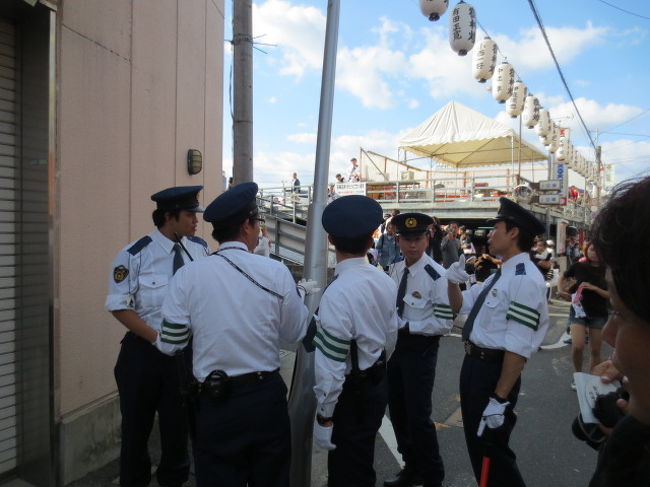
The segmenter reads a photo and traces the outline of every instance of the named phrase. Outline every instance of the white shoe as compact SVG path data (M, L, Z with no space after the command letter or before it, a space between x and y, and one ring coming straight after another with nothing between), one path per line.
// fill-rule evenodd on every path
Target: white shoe
M575 379L574 381L573 379L570 385L571 390L576 391Z

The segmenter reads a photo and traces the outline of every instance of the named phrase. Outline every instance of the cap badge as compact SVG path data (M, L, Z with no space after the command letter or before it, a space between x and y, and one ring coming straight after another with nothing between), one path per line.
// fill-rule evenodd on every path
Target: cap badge
M407 218L405 221L405 227L408 228L413 228L417 226L417 222L416 218Z
M113 277L115 282L118 283L122 282L128 275L129 274L129 270L124 266L120 265L114 268L114 273Z

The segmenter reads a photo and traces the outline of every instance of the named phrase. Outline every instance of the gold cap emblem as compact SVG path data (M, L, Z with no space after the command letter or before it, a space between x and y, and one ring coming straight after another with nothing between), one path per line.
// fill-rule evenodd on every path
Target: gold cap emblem
M417 222L416 218L414 218L410 217L412 218L407 218L405 221L405 227L408 228L413 228L417 226Z

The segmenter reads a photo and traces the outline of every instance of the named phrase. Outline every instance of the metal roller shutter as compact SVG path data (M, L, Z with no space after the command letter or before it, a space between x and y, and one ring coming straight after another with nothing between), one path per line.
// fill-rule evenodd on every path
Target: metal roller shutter
M0 18L0 474L8 471L16 467L16 358L15 350L16 300L16 268L17 260L16 237L17 181L17 163L16 76L15 33L13 25Z

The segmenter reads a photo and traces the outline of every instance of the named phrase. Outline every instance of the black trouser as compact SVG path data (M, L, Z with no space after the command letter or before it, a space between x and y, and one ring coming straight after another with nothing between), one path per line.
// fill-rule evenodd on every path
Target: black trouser
M489 397L494 391L501 373L502 360L490 361L483 360L466 355L462 366L460 378L460 393L464 432L469 455L477 482L480 481L482 459L484 455L491 458L488 480L488 485L496 487L519 487L525 485L517 466L515 453L508 446L509 437L516 422L516 417L513 410L517 402L521 379L517 380L508 397L511 404L506 411L502 441L490 444L487 450L477 434L479 425L483 412L489 401Z
M375 487L376 475L373 466L376 434L380 427L386 409L387 399L387 385L385 376L374 385L367 379L361 392L356 391L351 386L350 379L346 379L336 405L333 416L334 427L331 441L336 445L336 449L329 452L328 457L328 485L332 487Z
M430 337L404 333L399 333L396 348L388 363L389 407L390 417L398 444L398 450L401 454L407 469L420 474L425 482L433 484L441 483L444 478L444 466L440 455L435 426L432 421L432 395L440 336Z
M285 487L289 485L289 469L291 452L290 441L290 429L286 398L287 388L277 371L258 383L231 386L227 397L217 400L212 399L205 394L201 394L195 409L196 433L194 448L197 487Z
M120 396L120 407L122 418L122 431L120 465L120 486L125 487L143 487L148 485L151 479L151 465L148 448L148 441L153 425L155 413L158 412L162 454L156 475L159 484L164 487L180 485L188 479L190 461L188 453L188 434L187 421L179 389L177 364L175 358L163 354L147 341L129 332L124 337L114 372Z

